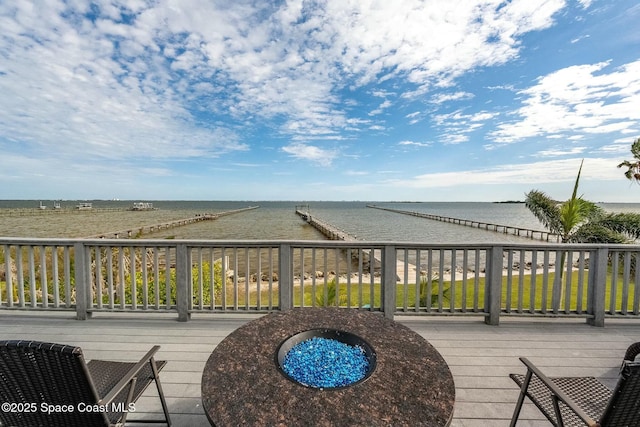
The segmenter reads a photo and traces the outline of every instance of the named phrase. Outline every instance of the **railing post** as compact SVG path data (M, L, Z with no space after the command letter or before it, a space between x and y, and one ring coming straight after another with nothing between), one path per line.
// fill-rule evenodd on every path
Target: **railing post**
M14 303L13 298L13 292L14 286L12 282L12 261L10 249L10 246L5 244L4 246L5 262L5 273L6 295L7 307L12 307ZM0 303L2 302L0 297ZM18 251L18 249L15 250Z
M485 276L485 311L489 313L485 318L485 323L491 325L499 325L501 307L502 287L503 263L503 246L495 246L486 251L489 258L488 263L488 270Z
M189 302L191 283L191 259L190 252L185 244L178 244L176 248L176 302L178 314L178 321L185 322L190 319L189 306Z
M88 309L91 302L91 288L90 269L87 269L87 257L86 248L83 242L78 242L74 244L74 259L75 277L74 275L76 292L76 320L86 320L92 317Z
M593 317L587 319L587 324L599 327L604 327L605 302L606 288L606 279L608 267L608 248L599 248L592 252L592 256L590 260L589 273L588 302L588 309Z
M383 252L383 267L381 293L382 291L382 309L386 318L393 320L396 307L397 266L397 254L395 246L385 245Z
M278 282L279 304L280 311L286 311L293 308L293 286L292 269L291 246L288 244L281 244L279 247L278 263L279 262Z
M557 250L555 258L555 275L552 290L552 311L554 314L558 314L563 304L562 298L564 294L563 287L563 275L566 281L566 276L564 276L565 263L568 263L567 256L567 252L565 251Z

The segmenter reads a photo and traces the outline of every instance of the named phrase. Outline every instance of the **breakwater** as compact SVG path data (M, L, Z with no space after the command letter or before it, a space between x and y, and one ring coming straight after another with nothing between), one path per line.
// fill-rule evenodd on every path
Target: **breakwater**
M86 238L137 238L143 235L148 234L162 230L183 226L203 221L215 220L221 217L239 213L259 208L259 206L253 206L244 208L215 213L200 214L187 218L169 221L161 223L132 228L89 236Z
M465 226L506 234L549 242L561 242L561 236L547 231L535 230L526 228L490 223L479 221L424 213L383 207L374 205L367 205L368 208L376 209L423 218Z

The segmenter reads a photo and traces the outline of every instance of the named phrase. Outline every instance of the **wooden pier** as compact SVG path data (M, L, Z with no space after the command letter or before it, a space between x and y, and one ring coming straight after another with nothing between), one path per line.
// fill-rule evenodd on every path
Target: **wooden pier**
M356 237L322 220L312 217L308 205L296 206L296 214L319 231L326 237L331 240L350 241L358 241ZM404 282L405 274L411 274L415 277L416 266L412 264L404 262L398 259L396 262L396 280L399 282ZM372 258L376 269L379 269L382 263L382 255L379 250L372 250L364 249L365 256L371 261ZM357 260L357 252L353 252L352 257Z
M313 217L307 204L301 206L296 206L296 214L319 231L326 237L331 240L350 241L357 241L356 237L351 235L344 231L320 219Z
M259 208L259 206L253 206L244 208L217 213L211 214L202 214L187 218L156 224L112 232L102 233L86 237L89 238L137 238L143 235L163 230L187 225L202 221L215 220L221 217Z
M547 231L536 230L519 227L489 223L479 221L463 219L417 212L401 210L373 205L367 205L368 208L372 208L413 216L444 222L497 232L505 234L511 234L516 236L550 242L561 242L561 236Z

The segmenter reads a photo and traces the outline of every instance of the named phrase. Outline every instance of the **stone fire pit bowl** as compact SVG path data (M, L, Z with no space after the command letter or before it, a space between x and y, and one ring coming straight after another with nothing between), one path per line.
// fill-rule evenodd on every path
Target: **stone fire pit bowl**
M449 426L452 417L455 397L454 381L447 364L435 348L419 335L407 327L385 318L381 314L355 309L321 308L300 308L266 315L239 328L224 339L215 349L206 363L202 378L202 397L204 409L210 422L217 426L354 426L358 425L367 426ZM325 389L305 387L282 374L278 365L277 351L283 342L297 333L323 328L344 331L362 338L371 346L376 356L376 367L367 379L346 387Z

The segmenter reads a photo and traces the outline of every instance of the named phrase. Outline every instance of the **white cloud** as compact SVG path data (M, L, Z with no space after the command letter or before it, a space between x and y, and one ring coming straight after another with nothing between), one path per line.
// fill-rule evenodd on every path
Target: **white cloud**
M221 85L236 89L228 107L237 114L248 112L268 117L282 115L288 119L283 128L288 134L330 133L343 127L346 116L333 90L351 80L358 86L390 74L402 77L418 85L446 85L454 78L477 66L503 63L517 55L519 35L551 26L553 15L564 6L563 0L547 0L531 8L526 0L515 1L501 8L478 0L455 4L442 0L427 4L415 1L368 5L356 0L315 4L298 1L279 7L255 3L252 8L242 4L227 4L223 7L197 1L187 1L168 7L162 2L144 11L137 27L159 35L157 43L175 39L177 34L191 34L186 40L177 39L177 47L184 50L180 59L187 64L187 79L200 79L202 75L215 75ZM386 95L388 91L376 90L374 96Z
M452 125L465 126L472 122L479 122L486 121L498 116L500 114L484 111L472 114L465 114L460 110L456 111L451 113L435 115L433 118L436 123L440 126L450 126Z
M432 146L432 143L419 142L404 140L406 141L401 141L397 144L403 146L411 146L424 147L428 147Z
M631 157L630 151L632 144L636 139L640 138L640 132L636 132L634 137L630 138L619 138L612 141L608 144L602 146L597 149L596 152L601 152L609 154L619 154L623 153L627 157Z
M469 136L467 135L462 131L459 132L461 133L450 133L446 134L441 137L442 142L446 145L453 145L463 143L469 141Z
M465 114L460 110L451 113L435 115L433 119L436 125L443 128L444 132L440 139L446 144L459 144L469 141L469 135L483 127L484 123L498 116L500 113L482 111L472 114Z
M539 151L536 155L538 157L558 157L570 155L574 155L583 153L586 149L586 147L573 147L569 148L564 148L544 150Z
M56 151L62 156L107 159L138 158L206 158L249 148L243 141L239 125L264 121L293 140L342 139L345 128L355 133L361 124L354 124L339 93L345 86L356 89L394 77L420 91L449 86L459 76L478 67L502 64L517 57L521 35L551 26L554 15L565 7L564 0L515 0L506 4L477 0L454 3L446 0L365 3L359 0L327 2L211 2L200 0L133 2L117 6L107 1L93 3L91 11L86 3L51 0L34 7L28 2L7 2L0 4L0 50L4 59L0 65L0 135L35 148ZM291 154L330 163L331 153L300 142L289 147ZM380 90L373 93L378 97L392 92ZM389 106L385 100L378 108L380 112Z
M574 44L579 42L590 37L590 35L584 35L571 40L571 43Z
M573 133L592 133L623 132L637 127L640 122L640 60L623 65L610 71L606 62L590 65L572 66L539 78L536 85L519 92L524 98L523 106L514 112L519 120L500 124L492 136L495 141L501 143L509 143L536 136L544 136L560 132Z
M283 146L282 150L293 157L296 158L313 162L323 166L330 166L333 160L337 157L338 153L333 150L328 150L313 146L299 143Z
M373 110L368 114L371 116L381 114L384 110L388 108L392 105L391 101L387 100L384 101L384 102L379 105L377 109Z
M594 0L578 0L578 2L582 7L584 9L588 9L591 5L593 1Z
M516 90L513 85L509 85L488 86L487 89L492 90L503 90L511 92L516 92Z
M434 104L441 104L450 101L455 101L472 99L474 96L473 94L465 92L456 92L454 93L444 93L435 95L431 98L430 102Z
M191 119L176 89L167 86L168 76L151 52L143 53L135 60L122 57L116 50L113 40L118 39L129 51L143 42L149 43L149 34L143 34L134 27L100 19L93 25L80 15L71 15L74 19L64 18L59 13L72 7L50 2L31 8L14 9L16 20L8 20L5 9L2 23L10 21L13 25L3 26L4 42L0 41L0 48L10 60L3 63L0 81L0 109L7 112L0 124L0 134L54 151L63 158L81 155L109 159L136 158L215 157L223 153L247 148L231 128L202 126Z
M453 172L422 174L409 179L399 180L389 180L385 182L394 186L409 188L435 188L476 185L497 184L527 184L534 185L575 180L581 159L571 159L555 160L522 164L504 165L490 168L474 170L462 170ZM581 176L582 180L590 179L597 180L620 180L620 170L616 168L616 160L601 158L590 158L585 160Z
M421 122L424 118L426 114L427 113L419 112L421 111L417 111L406 115L405 118L409 119L408 123L411 125L414 125Z
M470 116L469 120L472 122L477 122L490 120L499 115L499 113L480 112Z
M601 147L597 150L596 151L609 154L619 154L628 153L630 149L630 144L620 143L615 143L613 144L609 144Z
M394 93L389 91L383 90L374 90L372 93L373 96L382 98L386 98L394 95Z

